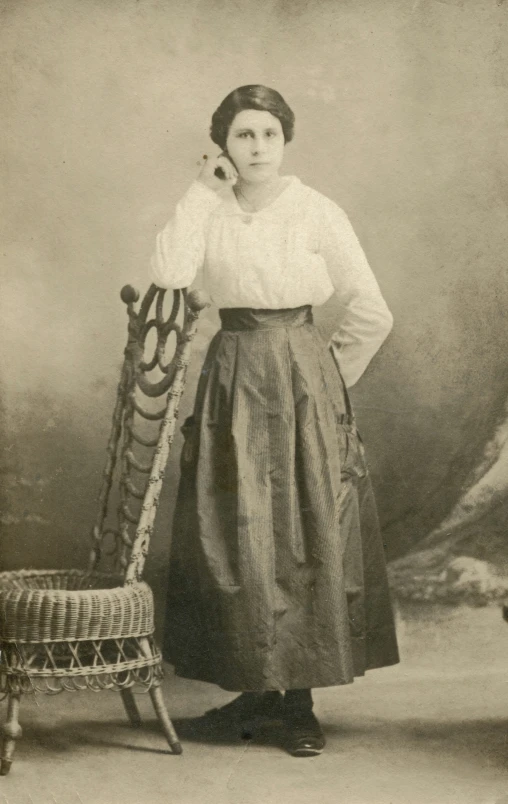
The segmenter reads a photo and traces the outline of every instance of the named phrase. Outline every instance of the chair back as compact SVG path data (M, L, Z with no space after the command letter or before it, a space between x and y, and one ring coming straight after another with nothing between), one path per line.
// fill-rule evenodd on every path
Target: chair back
M121 298L127 306L128 320L128 336L113 415L97 515L92 530L92 547L89 560L89 571L95 572L106 564L128 585L140 580L148 551L165 470L174 436L180 401L184 388L192 340L196 332L199 313L207 305L201 292L184 290L166 291L152 284L136 311L135 306L140 294L128 284L121 290ZM173 344L168 343L173 333L175 337Z

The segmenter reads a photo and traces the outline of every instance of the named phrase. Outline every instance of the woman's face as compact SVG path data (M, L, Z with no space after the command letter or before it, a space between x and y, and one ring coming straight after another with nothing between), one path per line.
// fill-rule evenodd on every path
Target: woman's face
M267 111L247 109L238 113L232 121L228 134L226 145L226 149L242 179L250 183L262 183L277 176L283 159L285 140L280 120Z

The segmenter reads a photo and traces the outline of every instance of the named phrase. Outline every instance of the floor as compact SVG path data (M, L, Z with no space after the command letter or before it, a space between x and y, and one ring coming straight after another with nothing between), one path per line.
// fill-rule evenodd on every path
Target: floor
M327 735L328 747L320 758L295 759L285 754L276 733L266 733L251 741L204 733L191 721L206 709L230 700L233 696L208 685L168 678L165 683L166 700L185 747L182 757L170 755L153 717L148 697L139 695L139 706L145 717L145 728L135 730L126 724L119 695L112 693L84 693L25 699L22 712L24 731L10 775L0 779L0 804L239 804L495 804L508 804L508 629L497 608L457 609L406 607L398 613L398 627L403 661L398 667L376 671L346 687L320 690L315 693L316 709Z

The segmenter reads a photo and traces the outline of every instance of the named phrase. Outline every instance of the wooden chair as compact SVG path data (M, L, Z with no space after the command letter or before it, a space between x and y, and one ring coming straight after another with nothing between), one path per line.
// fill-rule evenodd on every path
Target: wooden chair
M86 570L26 570L0 573L0 692L8 701L8 715L1 730L0 775L6 775L11 767L15 743L22 733L18 718L21 696L29 693L86 690L120 690L128 718L134 726L141 722L132 691L134 687L148 689L158 719L173 753L181 754L181 747L163 701L160 685L163 674L161 654L154 640L154 607L152 591L142 578L165 468L175 432L177 416L199 312L206 306L199 292L173 291L172 309L165 318L165 292L152 284L136 313L135 306L140 294L130 286L123 287L121 294L129 316L127 345L116 400L96 520L92 530L92 548ZM170 333L177 334L172 360L164 357ZM155 340L151 359L144 357L151 339Z

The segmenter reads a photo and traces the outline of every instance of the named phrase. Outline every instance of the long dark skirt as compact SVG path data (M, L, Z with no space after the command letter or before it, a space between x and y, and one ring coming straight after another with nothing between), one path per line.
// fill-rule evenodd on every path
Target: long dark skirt
M222 328L211 342L198 387L194 416L186 421L180 483L173 528L164 654L180 676L216 684L229 691L288 689L346 684L367 670L398 663L398 652L376 509L361 442L357 435L345 388L333 358L312 322L311 307L284 310L221 309Z

